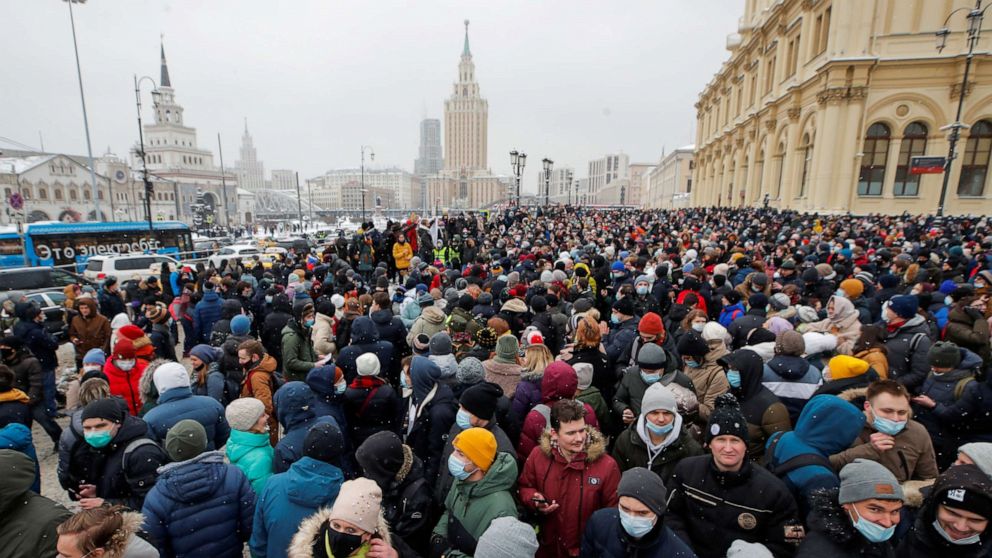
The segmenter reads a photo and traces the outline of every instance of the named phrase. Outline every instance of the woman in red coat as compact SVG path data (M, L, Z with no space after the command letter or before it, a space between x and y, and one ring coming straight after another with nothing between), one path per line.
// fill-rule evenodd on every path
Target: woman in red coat
M127 402L129 413L133 416L137 416L142 406L140 395L139 383L144 372L148 365L146 360L137 358L133 342L125 337L121 337L117 342L111 355L105 364L104 371L109 380L110 394L123 398Z

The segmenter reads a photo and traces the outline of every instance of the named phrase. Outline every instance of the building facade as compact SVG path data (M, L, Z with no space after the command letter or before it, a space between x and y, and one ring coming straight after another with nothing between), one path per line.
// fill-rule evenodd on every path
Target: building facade
M588 163L588 186L591 203L607 205L627 205L628 194L630 187L630 167L629 156L622 153L610 154L598 159L593 160Z
M362 198L355 188L360 189L364 179L365 188L370 191L366 194L366 210L375 207L377 198L384 209L409 209L423 207L420 178L399 168L371 169L366 168L363 175L360 169L344 169L332 170L309 181L309 191L301 184L302 195L311 197L315 206L332 209L360 210Z
M669 209L690 206L694 165L693 161L694 145L689 145L673 151L663 156L658 164L651 169L645 176L643 180L643 192L644 207L652 209Z
M439 119L426 118L422 120L419 127L420 137L418 157L415 161L414 170L415 174L422 177L436 174L444 168L444 163L441 140L441 123Z
M727 38L731 56L702 92L697 103L697 135L692 203L700 206L760 205L830 213L932 213L938 206L943 174L911 174L909 164L913 156L947 156L948 140L941 128L955 120L965 63L967 12L975 4L968 0L747 0L737 33ZM949 178L945 208L948 214L988 214L992 209L992 192L988 169L992 146L992 66L986 63L992 38L988 32L981 37L964 100L962 122L971 128L963 132ZM935 33L954 9L965 10L947 20L950 31L944 51L935 50Z
M630 186L625 199L625 205L638 206L642 206L644 197L645 185L648 173L654 168L654 164L642 163L631 163L629 167L630 179Z
M239 153L240 158L235 164L235 169L237 174L239 186L251 192L260 190L266 187L265 175L263 162L258 159L257 151L253 144L253 139L248 130L247 119L245 119L245 127L242 137L242 141Z
M295 192L296 186L296 171L285 169L273 169L271 172L271 178L270 187L274 190L282 191L291 190Z

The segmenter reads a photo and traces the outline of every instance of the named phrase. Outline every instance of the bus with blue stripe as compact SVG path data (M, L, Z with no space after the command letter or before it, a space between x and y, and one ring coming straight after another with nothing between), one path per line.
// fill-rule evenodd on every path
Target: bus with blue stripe
M0 227L0 267L53 266L76 272L82 272L90 256L99 255L134 254L160 254L169 255L178 260L194 250L189 226L179 221L155 221L150 232L148 222L139 221L125 222L90 222L72 223L49 221L30 223L24 226L23 240L14 226Z

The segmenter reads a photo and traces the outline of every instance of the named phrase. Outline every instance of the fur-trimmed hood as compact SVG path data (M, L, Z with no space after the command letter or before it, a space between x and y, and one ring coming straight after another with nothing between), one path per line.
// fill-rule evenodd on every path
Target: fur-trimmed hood
M155 359L150 362L146 368L139 381L139 394L142 405L151 402L156 402L159 396L153 382L154 373L160 365L172 362L166 359Z
M159 553L152 544L137 535L142 529L142 525L144 521L144 516L138 512L129 511L122 513L122 526L120 530L124 536L113 540L119 540L126 543L124 547L119 549L108 549L108 558L150 558L159 556Z
M586 425L586 430L588 435L587 437L585 461L588 463L595 461L606 453L606 441L603 435L597 430L591 426ZM545 455L554 459L553 451L551 443L550 431L546 430L541 435L539 442L539 446L541 450Z
M314 558L313 547L323 525L331 519L331 508L323 508L302 521L297 532L293 537L287 553L289 558ZM378 521L378 534L385 543L391 546L392 543L388 525L380 510Z

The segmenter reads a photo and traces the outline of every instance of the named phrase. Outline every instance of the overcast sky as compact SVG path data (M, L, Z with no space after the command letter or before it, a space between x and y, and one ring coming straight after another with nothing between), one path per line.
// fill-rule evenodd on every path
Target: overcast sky
M159 77L159 35L164 34L171 79L187 125L197 128L199 146L217 152L217 132L222 136L226 165L235 164L245 117L266 170L290 167L308 178L333 168L358 167L362 143L375 149L375 166L397 166L412 171L419 143L418 124L423 116L443 118L443 100L451 93L463 42L463 19L469 19L471 48L482 93L489 103L489 166L495 173L509 174L509 150L516 148L530 155L524 186L531 190L542 157L573 167L584 177L587 160L622 150L635 162L656 162L663 151L694 142L696 96L728 56L724 45L744 8L741 0L531 1L520 0L331 2L326 0L91 0L74 8L94 156L111 149L122 157L137 140L132 75ZM59 0L8 1L0 22L0 51L5 52L0 100L0 136L38 148L40 131L47 151L86 154L67 3ZM151 119L149 87L143 86L146 119ZM0 149L16 147L0 139Z

